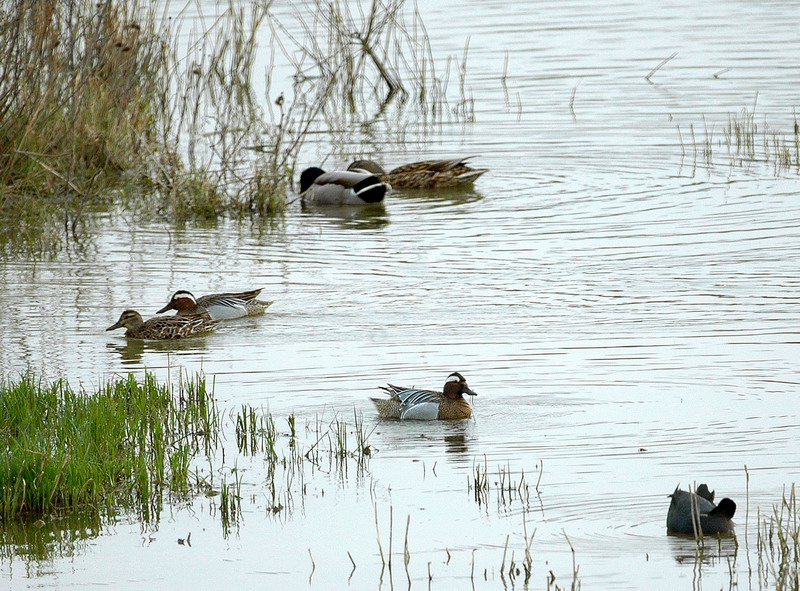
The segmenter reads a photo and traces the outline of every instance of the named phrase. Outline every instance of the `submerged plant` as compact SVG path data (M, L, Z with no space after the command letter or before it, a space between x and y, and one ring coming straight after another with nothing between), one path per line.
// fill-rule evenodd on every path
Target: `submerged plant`
M494 473L489 472L486 457L483 463L475 462L473 466L473 474L467 484L468 491L472 492L474 501L480 506L488 504L491 494L495 494L498 509L509 509L516 502L520 503L523 509L528 510L530 503L530 487L527 481L524 468L517 477L513 472L510 465L500 465ZM540 466L540 479L542 472L542 467ZM538 489L538 483L534 486Z
M730 165L746 168L758 163L771 164L776 175L793 170L800 174L800 126L795 113L792 123L792 131L787 133L772 129L765 119L760 125L756 120L754 110L743 108L737 113L729 113L727 122L722 131L722 139L716 138L713 124L710 130L704 118L704 130L703 139L698 141L693 124L690 124L691 147L696 158L699 153L708 168L720 163L714 148L724 148L730 161ZM679 126L678 132L684 157L687 149Z
M234 477L233 484L228 484L227 479L223 478L220 489L219 512L223 535L224 539L230 535L231 527L239 527L241 516L241 491L242 477L238 470L235 468L230 471Z

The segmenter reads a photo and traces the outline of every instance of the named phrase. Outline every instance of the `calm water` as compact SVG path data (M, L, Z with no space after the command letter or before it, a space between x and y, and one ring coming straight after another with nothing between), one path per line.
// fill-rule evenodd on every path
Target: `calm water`
M769 513L800 469L798 435L797 306L800 289L800 212L796 172L776 176L772 165L731 166L721 135L729 114L756 105L756 120L789 131L799 82L798 2L624 3L460 3L420 2L436 56L460 55L469 36L468 91L475 100L475 122L445 121L434 130L411 124L400 140L386 121L386 141L368 141L355 130L332 146L335 154L372 154L389 166L421 158L476 154L475 164L492 169L469 191L393 195L377 210L304 211L296 204L277 225L232 223L176 230L171 224L136 225L129 214L115 213L97 220L103 230L84 248L49 262L6 260L0 266L0 374L12 378L28 368L91 388L116 375L150 369L165 379L182 369L214 376L220 406L233 412L244 403L268 410L282 423L293 412L303 426L363 412L375 453L364 475L308 474L306 495L295 490L294 511L270 515L263 459L228 456L218 475L237 465L243 475L243 523L225 538L211 499L166 509L155 532L122 520L73 550L44 563L3 559L0 579L14 589L105 586L130 589L256 586L371 589L409 586L402 560L407 519L411 587L500 589L503 554L522 562L526 536L533 536L533 589L546 588L551 570L560 586L569 585L573 570L571 542L584 589L762 588L754 566L757 513ZM254 287L276 302L266 316L227 323L211 336L176 345L142 344L104 331L127 306L152 315L178 287L201 293ZM438 388L454 369L463 372L476 392L476 420L457 424L376 424L368 398L385 382ZM704 482L737 502L737 544L709 544L701 561L693 543L665 535L666 497L678 483ZM494 483L501 468L529 484L529 497L502 502L493 487L487 503L476 503L468 486L476 464L487 465ZM699 137L713 129L716 166L708 170L688 139L691 124ZM381 574L375 519L376 509L385 553L392 513L394 572ZM317 164L333 149L325 140L308 144L302 165ZM646 74L675 51L677 56L645 82ZM509 65L506 87L501 80L507 50ZM176 543L192 532L192 547Z

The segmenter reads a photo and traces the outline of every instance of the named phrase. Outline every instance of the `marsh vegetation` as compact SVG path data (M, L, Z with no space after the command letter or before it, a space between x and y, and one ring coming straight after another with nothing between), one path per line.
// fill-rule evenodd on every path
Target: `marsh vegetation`
M403 1L372 2L366 10L346 2L316 3L296 8L292 17L304 35L299 38L272 14L270 0L230 5L217 19L186 22L182 13L173 14L171 2L69 0L37 4L16 0L8 4L0 19L0 42L4 55L0 86L0 242L35 252L50 251L64 239L77 239L89 230L90 213L113 204L180 222L188 219L281 214L293 185L296 158L310 132L340 127L344 120L369 124L369 119L391 107L423 114L433 122L465 110L464 81L465 61L459 71L450 59L439 72L417 11L407 16ZM461 105L448 112L447 89L450 75L461 77ZM284 77L293 81L290 87L272 88L276 62L289 64ZM255 75L255 67L267 67L265 79Z
M216 445L220 433L219 417L212 394L207 388L204 377L181 381L176 388L158 383L152 374L147 374L142 382L131 376L113 381L94 392L73 389L67 382L42 383L29 374L16 381L0 384L0 446L4 451L0 468L0 517L4 522L22 518L35 519L63 512L89 512L109 521L119 512L134 512L145 525L158 518L164 498L179 498L197 493L200 482L190 474L192 461L199 452L207 452Z
M800 173L800 126L795 113L789 124L790 131L786 131L779 127L772 127L766 117L757 118L755 111L745 107L736 113L730 113L726 122L713 123L704 119L702 129L696 129L694 125L689 125L689 138L685 138L679 125L678 130L682 153L686 157L688 140L689 152L696 163L699 158L708 168L721 167L732 167L748 169L758 166L765 167L775 175Z
M206 499L225 539L246 527L245 518L263 498L265 518L292 521L295 511L306 511L321 478L347 488L371 481L370 462L376 452L369 440L377 424L368 430L357 411L349 421L340 415L303 420L292 415L278 421L268 412L246 404L222 413L204 376L181 377L176 385L160 384L151 373L139 381L132 376L116 380L92 392L73 389L64 382L46 384L29 376L3 384L0 393L0 444L6 451L0 471L2 496L3 554L26 556L37 562L54 554L81 552L84 544L122 516L133 515L147 530L157 530L166 505L192 504L196 498ZM510 584L532 585L542 566L535 563L535 512L540 509L542 464L535 484L528 483L524 470L514 470L509 463L489 471L486 459L475 463L465 490L485 513L494 503L497 514L521 518L521 532L507 535L494 565L471 555L468 577L489 582L496 577ZM796 588L798 524L795 487L791 488L771 514L758 516L757 555L758 575L765 585L785 589ZM420 575L413 544L409 537L412 516L380 500L369 484L381 578L397 568L410 580ZM546 578L546 589L579 588L579 558L566 532L563 541L572 554L573 573L563 582L551 570ZM254 460L263 466L263 480L248 482L246 465ZM349 549L343 548L355 572L359 563ZM440 569L426 558L429 580ZM698 551L706 556L709 542L698 539ZM392 546L398 535L403 535L402 551ZM452 551L445 549L441 559L449 565ZM192 545L190 533L178 543ZM436 465L429 469L436 479Z

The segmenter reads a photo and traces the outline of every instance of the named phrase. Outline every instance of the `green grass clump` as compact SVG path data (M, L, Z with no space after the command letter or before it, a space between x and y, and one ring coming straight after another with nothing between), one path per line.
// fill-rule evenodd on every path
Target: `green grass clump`
M153 374L146 374L141 383L132 376L112 382L91 393L73 390L64 380L48 384L39 383L30 376L24 376L17 382L0 383L0 517L3 521L77 509L113 514L119 509L137 509L145 522L151 520L153 508L158 513L164 491L180 494L191 493L189 465L192 457L215 436L219 423L215 406L202 378L182 383L178 397L169 385L158 384Z

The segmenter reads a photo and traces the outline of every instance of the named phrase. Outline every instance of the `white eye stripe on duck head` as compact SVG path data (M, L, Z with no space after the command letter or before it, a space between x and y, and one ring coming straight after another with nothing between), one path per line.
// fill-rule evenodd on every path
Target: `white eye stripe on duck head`
M459 373L457 372L452 372L448 377L445 382L445 383L456 382L464 382L466 381L464 377Z
M171 298L171 301L174 301L182 299L188 299L195 303L196 303L196 300L192 293L184 290L179 290L174 293Z
M453 372L448 377L444 385L444 391L446 396L451 397L455 394L460 395L466 394L471 396L475 396L478 394L469 387L465 378L458 372Z

